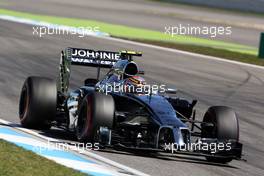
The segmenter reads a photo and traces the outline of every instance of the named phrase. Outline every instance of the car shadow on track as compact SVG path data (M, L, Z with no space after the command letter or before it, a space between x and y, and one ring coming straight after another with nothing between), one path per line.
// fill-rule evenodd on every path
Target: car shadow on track
M49 130L45 130L39 131L39 134L43 135L47 137L55 138L59 140L68 141L77 142L77 140L75 134L61 129L53 128Z
M102 152L115 154L122 155L136 156L139 157L145 157L158 159L162 160L178 162L182 162L196 164L205 165L209 165L223 167L231 168L235 169L239 169L238 167L232 166L228 164L223 164L211 162L206 161L203 157L199 157L187 155L177 154L171 154L171 155L168 153L165 154L161 153L155 153L137 152L127 152L111 149L103 149L99 151Z

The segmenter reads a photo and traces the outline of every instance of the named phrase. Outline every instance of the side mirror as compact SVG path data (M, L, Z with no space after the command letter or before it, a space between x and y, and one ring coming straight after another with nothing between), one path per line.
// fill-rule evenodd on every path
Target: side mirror
M177 89L169 88L168 87L165 91L165 93L170 94L177 94Z

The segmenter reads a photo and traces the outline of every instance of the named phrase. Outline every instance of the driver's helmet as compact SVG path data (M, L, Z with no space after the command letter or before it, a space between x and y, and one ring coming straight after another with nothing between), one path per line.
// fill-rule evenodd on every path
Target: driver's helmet
M144 94L144 88L146 84L146 82L144 78L139 76L132 76L124 80L124 84L126 93L133 93Z

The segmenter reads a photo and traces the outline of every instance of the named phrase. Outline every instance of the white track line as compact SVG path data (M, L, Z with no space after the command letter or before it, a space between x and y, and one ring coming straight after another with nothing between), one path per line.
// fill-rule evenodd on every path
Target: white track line
M34 20L25 18L18 17L6 15L1 15L0 13L0 19L13 22L25 24L37 26L43 26L47 27L51 29L62 31L66 31L73 34L78 34L82 36L82 37L87 36L109 36L109 34L104 32L88 30L89 29L80 28L72 26L61 25L50 23L43 21Z
M134 169L129 167L116 162L106 158L94 153L86 151L83 151L85 152L81 152L88 156L97 160L102 161L116 167L121 169L135 174L135 175L146 176L150 176L146 174Z
M14 128L24 132L35 136L38 137L43 138L41 139L47 140L53 142L58 142L60 141L54 138L48 137L41 135L37 132L29 129L24 128L14 125L14 123L1 119L0 120L0 125L1 123L7 125L8 125Z
M190 52L186 51L184 51L176 49L168 48L154 45L148 44L132 41L121 39L109 37L102 37L96 36L92 36L90 37L102 38L108 40L125 43L139 46L151 48L174 53L187 55L190 56L197 57L210 60L214 60L222 62L230 63L238 65L245 66L253 68L261 69L264 70L264 67L262 66L255 65L241 62L225 59L217 57L200 54Z
M140 176L149 176L149 175L137 170L124 165L111 160L94 153L87 151L81 151L83 152L77 151L78 152L84 155L102 162L114 167L134 174ZM48 140L52 142L54 141L59 142L61 141L53 138L47 137L37 133L37 132L32 130L19 127L13 126L11 125L15 123L13 123L2 119L0 119L0 124L8 125L16 129L27 133L45 140ZM76 151L74 147L69 147L72 151Z
M97 172L100 171L100 174L114 175L116 174L120 175L118 173L113 170L107 169L103 166L99 166L101 165L91 163L87 164L86 162L78 161L73 161L69 159L62 158L50 156L46 157L51 160L55 161L59 164L61 164L68 167L73 168L77 170L81 170L93 172Z
M38 147L42 147L43 148L47 146L48 145L44 142L41 142L38 140L30 138L31 137L16 136L8 134L0 134L0 137L5 140L10 142L14 141L18 143L30 145Z
M154 45L137 42L121 39L111 37L107 37L100 35L91 35L91 37L94 37L108 40L113 41L140 46L145 47L156 49L164 51L170 52L187 55L190 56L197 57L205 59L213 60L223 62L239 65L248 67L260 69L264 70L264 67L262 66L255 65L241 62L229 60L217 57L210 56L201 54L194 53L186 51L158 46ZM54 25L56 24L52 24L34 20L24 18L16 17L5 15L0 15L0 19L4 20L9 21L30 25L44 25L42 26L49 25ZM71 26L65 26L65 28L69 27Z

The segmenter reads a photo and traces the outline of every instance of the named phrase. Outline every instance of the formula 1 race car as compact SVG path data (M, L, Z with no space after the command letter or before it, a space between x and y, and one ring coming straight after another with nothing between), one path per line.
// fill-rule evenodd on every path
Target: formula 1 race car
M231 108L223 106L214 106L209 108L201 121L195 120L195 110L196 100L191 101L175 96L167 96L169 95L176 94L176 90L168 88L164 85L148 85L142 76L144 73L133 60L134 56L142 57L142 53L130 51L113 52L105 51L96 51L88 49L66 48L61 54L59 76L56 82L48 78L31 76L26 79L21 92L19 108L19 113L20 121L23 127L43 130L48 129L52 126L58 127L75 133L77 138L81 142L86 142L99 143L101 147L114 147L118 149L151 151L154 152L169 152L205 156L208 161L223 163L229 162L233 159L241 159L242 145L239 141L239 126L238 119L235 113ZM71 71L73 65L97 67L97 78L89 78L84 81L84 85L75 90L69 92L69 82ZM100 80L100 73L103 68L109 69L108 73Z

